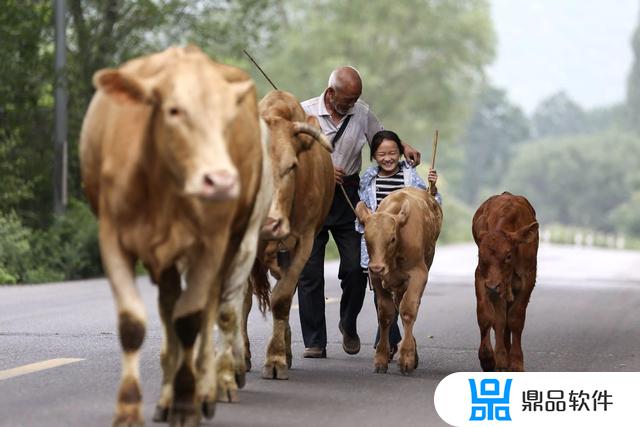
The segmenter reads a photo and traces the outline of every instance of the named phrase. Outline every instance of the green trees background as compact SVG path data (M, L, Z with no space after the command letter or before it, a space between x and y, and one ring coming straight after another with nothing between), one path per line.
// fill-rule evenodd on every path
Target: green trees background
M218 60L240 66L252 73L262 96L271 88L243 55L242 49L250 51L281 89L289 90L302 100L320 94L332 69L346 63L358 68L364 79L364 97L385 125L423 152L424 163L429 163L432 135L437 127L441 133L437 166L440 176L439 187L445 198L445 223L440 240L444 242L468 239L471 215L488 195L507 190L528 196L536 208L542 225L577 226L640 238L639 148L640 68L635 63L628 78L628 98L621 104L587 111L562 92L548 98L529 116L509 100L508 93L486 81L485 69L494 58L496 41L487 0L429 1L413 0L391 3L381 0L67 0L68 65L62 77L69 87L69 205L65 214L56 218L52 213L53 117L53 2L49 0L0 0L0 251L0 283L40 282L102 275L96 236L97 226L83 199L78 169L77 142L82 119L93 92L90 79L97 69L116 66L127 59L174 44L196 43ZM637 62L640 52L640 36L632 39Z

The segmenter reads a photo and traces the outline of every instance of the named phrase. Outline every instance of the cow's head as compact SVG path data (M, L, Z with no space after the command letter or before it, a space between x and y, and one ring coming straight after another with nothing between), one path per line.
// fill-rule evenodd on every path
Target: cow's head
M390 272L395 269L397 259L399 255L398 251L399 233L401 228L406 224L410 211L410 202L406 200L402 203L400 211L396 214L380 211L373 213L369 210L363 202L359 202L355 209L359 220L365 225L365 231L364 235L370 260L368 266L370 274L377 276L385 276Z
M533 242L538 237L538 223L534 222L513 232L501 230L493 231L486 231L479 233L476 240L479 248L479 259L476 271L476 281L487 290L487 294L494 298L498 297L507 298L507 284L511 282L517 262L517 250L519 245Z
M118 69L107 69L99 71L94 75L94 83L97 88L121 103L147 104L153 106L152 138L157 152L185 195L218 201L237 198L240 190L238 172L229 154L229 130L245 96L255 91L252 80L231 83L226 81L209 58L197 49L185 49L184 54L166 64L161 71L151 77L142 78Z
M294 199L299 154L310 149L316 142L328 151L332 153L332 147L320 130L319 123L315 117L307 117L305 122L288 120L282 117L265 115L263 117L270 130L270 144L269 148L271 157L275 191L268 216L262 229L261 236L267 239L284 239L289 235L290 231L289 219ZM298 103L294 98L293 102Z

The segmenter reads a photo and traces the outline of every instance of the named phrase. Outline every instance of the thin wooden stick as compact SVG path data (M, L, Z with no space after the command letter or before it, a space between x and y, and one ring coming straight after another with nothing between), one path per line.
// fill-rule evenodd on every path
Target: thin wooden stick
M436 129L433 142L432 156L431 169L434 169L435 167L436 152L437 148L438 141L439 131Z
M274 90L278 90L274 83L272 81L262 69L248 52L244 49L242 50L245 54L253 63L259 70L268 81L270 83Z

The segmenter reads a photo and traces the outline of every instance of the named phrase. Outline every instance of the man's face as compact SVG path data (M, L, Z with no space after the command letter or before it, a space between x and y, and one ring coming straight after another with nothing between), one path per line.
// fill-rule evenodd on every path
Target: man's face
M346 91L340 91L333 88L328 88L327 93L328 101L334 111L339 114L343 116L347 114L350 109L354 106L360 95L360 93L356 93L354 92L350 93Z

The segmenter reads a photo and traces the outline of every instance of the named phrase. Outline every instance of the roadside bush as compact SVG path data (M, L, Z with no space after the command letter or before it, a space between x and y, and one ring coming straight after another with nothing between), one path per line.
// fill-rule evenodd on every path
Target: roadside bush
M31 230L23 226L20 220L14 212L7 214L0 213L0 284L11 284L23 281L29 267L30 259L30 246Z
M37 233L33 241L33 251L32 258L38 262L29 272L29 282L36 283L46 281L69 280L99 276L103 275L100 259L97 231L97 224L93 215L87 205L77 200L71 200L65 214L56 218L50 228L45 231Z

